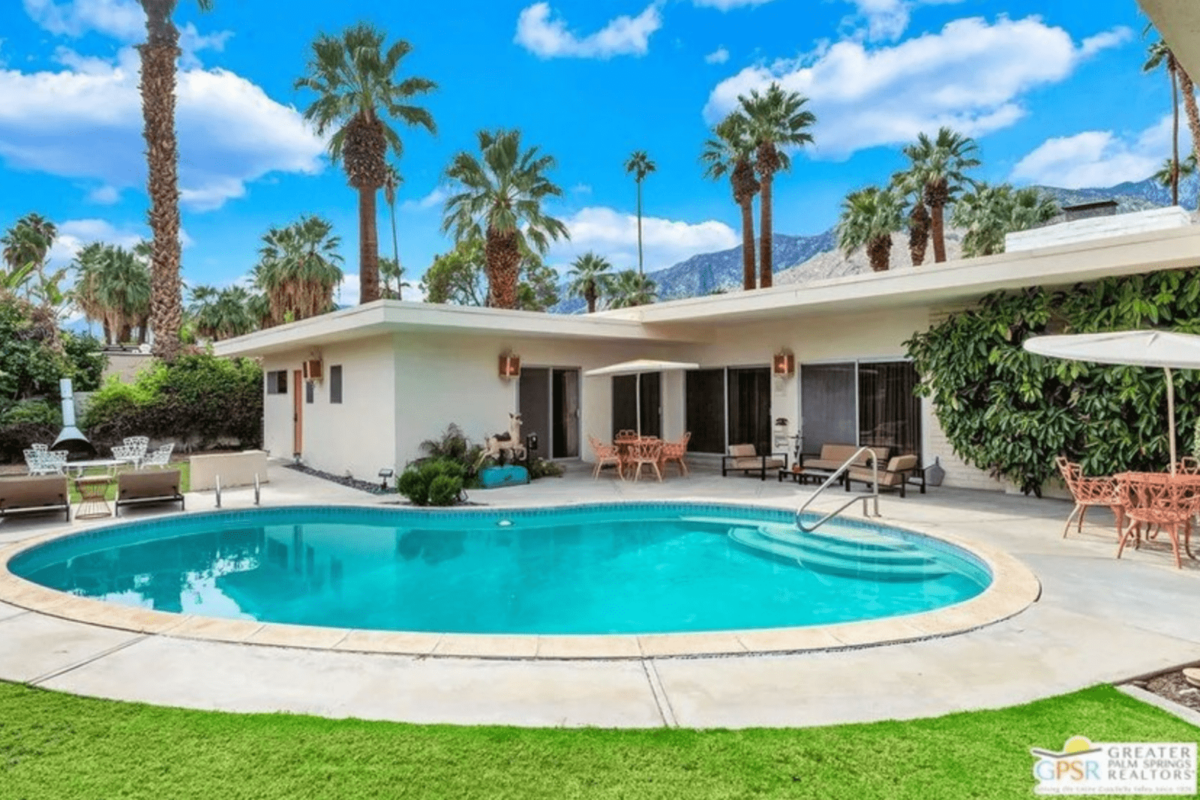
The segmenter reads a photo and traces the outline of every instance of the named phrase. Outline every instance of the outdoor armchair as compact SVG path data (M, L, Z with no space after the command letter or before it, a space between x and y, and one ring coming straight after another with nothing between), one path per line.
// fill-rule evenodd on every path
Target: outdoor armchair
M603 467L610 464L615 466L619 477L624 478L622 462L617 448L613 445L605 445L595 437L589 434L589 442L597 462L592 476L597 479Z
M879 490L898 489L901 498L906 497L906 487L910 480L917 480L922 494L926 492L924 469L919 466L919 456L910 454L891 458L884 466L881 462L878 471L878 486ZM849 491L852 482L859 482L871 485L875 478L875 472L868 462L867 466L853 466L846 472L846 490Z
M674 462L678 464L681 475L688 475L689 471L685 461L686 450L691 436L691 432L686 432L680 441L676 442L665 442L660 455L661 467L665 469L667 462Z
M141 462L141 466L143 469L151 467L164 468L168 466L170 461L170 457L173 451L174 443L168 443L145 455Z
M659 481L662 482L662 474L659 464L663 444L660 440L647 438L631 443L625 460L626 465L634 469L634 480L639 481L643 466L648 465L652 467L656 474Z
M1068 535L1070 525L1078 515L1077 532L1081 532L1085 514L1088 508L1094 506L1107 507L1114 513L1118 535L1120 538L1124 519L1124 501L1116 479L1112 477L1085 477L1079 464L1071 461L1062 456L1058 456L1055 462L1074 501L1075 505L1064 526L1063 539Z
M788 457L786 453L770 453L761 455L757 454L755 445L751 444L730 445L728 455L722 457L722 477L726 476L729 471L742 471L746 476L753 472L759 472L761 480L765 481L767 470L786 469Z
M1114 476L1124 509L1124 514L1132 523L1121 533L1117 554L1119 560L1128 542L1133 539L1136 549L1140 544L1141 525L1154 526L1170 536L1176 568L1181 568L1179 533L1183 534L1184 550L1190 558L1195 558L1190 549L1190 537L1193 519L1200 510L1200 475L1126 472Z

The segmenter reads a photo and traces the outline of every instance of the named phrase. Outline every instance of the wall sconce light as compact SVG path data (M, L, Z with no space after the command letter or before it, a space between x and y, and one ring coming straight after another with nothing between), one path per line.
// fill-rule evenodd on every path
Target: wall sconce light
M790 353L781 352L775 354L773 358L773 374L777 376L789 376L793 374L795 370L794 355Z
M503 354L499 356L499 365L498 372L500 377L506 379L516 378L520 376L520 357L512 354Z

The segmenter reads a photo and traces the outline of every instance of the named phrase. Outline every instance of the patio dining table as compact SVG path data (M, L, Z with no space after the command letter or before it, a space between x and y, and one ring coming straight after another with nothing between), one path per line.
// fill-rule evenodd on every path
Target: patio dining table
M1117 481L1119 495L1123 503L1123 516L1130 524L1121 534L1117 555L1119 559L1128 542L1133 539L1135 549L1141 545L1141 526L1146 524L1148 538L1154 538L1148 529L1152 526L1167 533L1171 540L1176 568L1182 568L1179 537L1182 528L1183 550L1190 559L1196 559L1190 548L1191 528L1200 509L1200 475L1184 473L1165 473L1123 472L1112 477Z

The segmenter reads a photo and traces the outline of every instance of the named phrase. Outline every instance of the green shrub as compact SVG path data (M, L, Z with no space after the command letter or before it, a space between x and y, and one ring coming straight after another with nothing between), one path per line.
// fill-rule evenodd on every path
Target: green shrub
M44 400L25 400L8 407L0 416L0 426L5 426L22 423L30 423L53 427L61 427L62 423L61 409Z
M129 435L145 435L158 439L173 439L187 446L204 448L216 445L247 447L261 447L262 427L262 370L257 364L247 359L226 359L204 354L183 355L170 364L155 361L140 373L133 384L125 384L114 378L93 395L83 423L85 430L96 446L110 445Z
M1161 369L1126 366L1108 366L1042 357L1026 352L1022 346L1027 337L1049 333L1082 333L1157 328L1200 334L1200 269L1187 269L1112 278L1058 292L1037 287L1014 293L996 293L983 298L975 308L957 313L905 343L922 380L917 393L931 398L940 424L955 452L968 463L1014 482L1023 492L1040 494L1042 484L1056 472L1054 457L1061 454L1081 463L1084 474L1105 475L1123 471L1159 471L1169 463L1164 375ZM1200 371L1182 370L1175 373L1177 423L1181 432L1191 431L1200 411Z
M48 424L33 422L20 422L0 426L0 460L19 463L23 461L23 450L29 448L32 443L52 444L61 430L61 424Z
M561 477L564 473L564 468L559 464L539 458L535 458L529 462L528 466L530 479L534 480L546 477Z
M430 459L410 464L401 475L398 482L399 491L413 504L419 506L433 505L438 506L454 505L458 502L463 488L465 471L459 462L449 459Z

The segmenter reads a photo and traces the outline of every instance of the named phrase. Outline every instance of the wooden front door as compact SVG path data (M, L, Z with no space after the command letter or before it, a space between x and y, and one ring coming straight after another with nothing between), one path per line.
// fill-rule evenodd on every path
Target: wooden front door
M303 385L302 374L301 370L294 370L293 375L293 403L294 413L293 417L294 427L294 456L299 457L302 453L303 437L302 433L303 403Z

